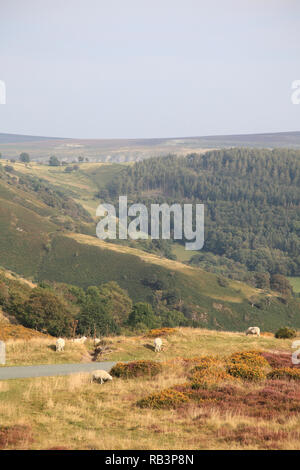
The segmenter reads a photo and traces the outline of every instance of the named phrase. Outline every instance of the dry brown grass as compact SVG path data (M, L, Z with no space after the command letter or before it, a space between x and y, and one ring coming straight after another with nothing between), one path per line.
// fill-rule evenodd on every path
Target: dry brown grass
M70 340L66 340L65 351L57 353L55 348L56 338L48 337L44 335L40 337L38 336L26 339L9 339L6 343L6 352L7 366L19 365L49 364L79 362L89 362L91 359L90 353L93 349L92 341L89 341L84 344L73 344Z
M0 318L0 340L5 341L16 341L14 340L26 341L37 338L42 339L46 339L48 336L41 333L37 331L26 328L21 325L14 324L10 324L5 318Z
M0 391L3 398L0 402L0 421L3 426L14 426L21 423L30 427L33 440L26 443L27 448L34 449L64 448L73 449L261 449L265 448L284 449L299 449L299 432L300 418L298 414L272 419L256 416L243 415L238 407L230 409L221 409L213 404L207 407L199 403L189 403L186 407L175 410L163 410L139 409L135 402L147 395L186 381L186 371L184 367L175 365L171 368L167 366L155 380L139 379L116 379L103 385L90 382L89 374L75 374L71 376L9 381L4 390ZM6 443L6 448L19 448L25 444L12 442ZM261 387L253 384L253 393Z
M220 332L202 329L184 328L177 328L174 334L163 337L163 345L161 353L154 353L153 339L145 337L145 335L135 336L120 336L105 338L109 343L109 350L102 355L97 356L97 360L127 361L148 359L164 361L173 360L178 357L190 358L212 354L227 356L237 351L254 350L268 351L273 350L281 351L290 349L292 340L282 340L271 337L256 337L246 336L242 333ZM74 344L70 340L66 340L65 352L56 353L55 348L56 339L38 333L32 330L24 329L27 336L23 338L23 327L19 328L21 338L11 335L7 341L7 365L17 365L48 364L68 362L89 362L94 348L92 340L88 341L84 344ZM7 326L11 332L19 325L0 325L0 339Z
M120 360L149 358L167 362L160 374L153 378L115 379L102 385L91 382L89 374L75 374L64 377L48 377L0 382L0 425L6 428L18 425L29 427L32 440L27 442L7 442L4 448L57 449L268 449L300 449L299 438L300 415L295 407L299 395L297 382L267 381L263 383L246 383L239 381L234 384L235 389L233 396L229 384L220 393L216 389L195 391L199 397L203 395L204 401L191 400L183 407L176 409L140 409L135 403L148 395L177 386L182 387L187 381L191 369L195 364L195 357L217 354L224 357L238 351L253 350L289 350L290 340L278 340L272 337L254 338L237 333L222 333L199 329L179 328L175 334L163 339L165 350L159 354L146 347L148 339L142 336L110 338L115 349L109 356L118 355ZM28 343L28 358L39 357L36 352L54 340L33 340ZM8 347L19 359L24 353L24 341L8 343ZM219 401L207 401L206 398L215 398L210 394L215 394ZM83 346L70 343L70 348Z
M143 335L131 337L124 336L110 337L112 351L105 356L105 360L111 360L115 361L145 359L151 359L155 358L163 361L172 360L177 357L192 358L198 356L203 356L211 354L219 354L223 356L227 356L237 351L254 350L288 350L291 346L292 340L280 340L273 337L251 337L239 332L220 332L197 328L176 328L176 333L162 338L163 344L161 353L154 353L153 348L153 342L152 338L148 338Z

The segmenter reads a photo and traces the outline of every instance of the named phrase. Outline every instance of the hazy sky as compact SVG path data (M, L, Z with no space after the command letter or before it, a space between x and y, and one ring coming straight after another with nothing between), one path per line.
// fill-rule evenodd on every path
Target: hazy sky
M294 0L91 0L0 0L0 80L5 81L7 90L7 105L0 105L0 132L84 138L121 138L186 136L300 130L300 105L291 104L291 85L294 80L300 80L300 1Z

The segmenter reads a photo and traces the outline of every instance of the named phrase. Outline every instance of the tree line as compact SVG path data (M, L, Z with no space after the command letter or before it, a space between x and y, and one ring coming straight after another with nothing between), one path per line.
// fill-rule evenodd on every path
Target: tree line
M155 313L152 305L146 302L138 302L134 304L126 291L113 281L104 283L99 286L91 286L86 289L71 285L58 283L40 282L37 287L32 289L28 286L0 275L0 304L4 313L15 318L21 324L26 327L55 336L63 336L72 337L77 335L96 336L125 333L132 331L144 331L150 328L180 326L189 326L189 322L181 312L176 309L177 298L176 293L164 292L165 301L156 306Z

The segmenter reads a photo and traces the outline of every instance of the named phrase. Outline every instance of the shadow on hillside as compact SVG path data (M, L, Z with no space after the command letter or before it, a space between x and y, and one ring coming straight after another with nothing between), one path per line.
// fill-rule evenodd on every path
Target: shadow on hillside
M55 344L51 344L51 345L46 346L53 351L56 351L56 345Z
M145 346L144 347L153 351L155 351L155 347L152 345L148 343L143 345Z

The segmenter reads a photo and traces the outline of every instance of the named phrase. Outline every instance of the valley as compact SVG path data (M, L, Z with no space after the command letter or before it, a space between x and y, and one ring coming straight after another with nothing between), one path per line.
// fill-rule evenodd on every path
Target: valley
M132 192L131 177L139 172L142 178L152 178L157 170L164 174L161 170L164 160L159 158L142 163L126 165L80 162L70 171L66 171L67 166L52 167L33 162L27 163L16 162L11 164L2 159L0 186L0 227L0 265L37 284L45 282L73 285L84 289L110 282L115 282L128 293L133 303L146 302L160 314L179 315L177 322L184 321L191 325L207 328L236 331L244 330L251 322L271 332L283 325L300 327L299 313L300 303L296 296L291 296L285 301L286 295L272 290L268 278L247 270L242 264L208 251L216 249L212 246L196 253L186 251L182 245L173 243L159 247L150 242L128 240L112 242L101 241L95 235L96 218L95 209L104 197L106 202L114 202L113 190L122 182L120 193L128 192L130 199L135 200L140 183L134 182L136 190ZM290 210L294 221L293 250L297 253L297 221L299 192L290 185L290 198L295 198ZM183 171L186 166L200 164L211 156L213 160L225 158L221 152L197 157L193 156L179 161ZM243 232L237 233L235 228L229 226L233 243L239 242L237 237L244 237ZM151 201L159 202L159 198L141 193L140 197L147 204ZM263 153L254 153L252 158L246 152L244 158L261 159L264 166L265 158ZM290 159L295 168L294 178L298 178L296 154L291 152ZM278 238L276 230L283 236L282 228L274 226L274 239ZM211 224L209 217L205 227L211 230L216 223ZM227 158L234 162L236 151L232 151ZM266 248L256 248L256 253L265 253ZM216 238L212 231L208 244ZM145 181L142 185L146 188L153 183ZM283 261L287 254L280 254L279 260ZM233 276L235 267L242 272ZM256 268L258 272L267 268L263 266ZM223 233L228 240L228 227ZM167 157L167 163L176 157ZM259 232L260 238L264 233L264 229ZM294 265L298 258L293 258Z

